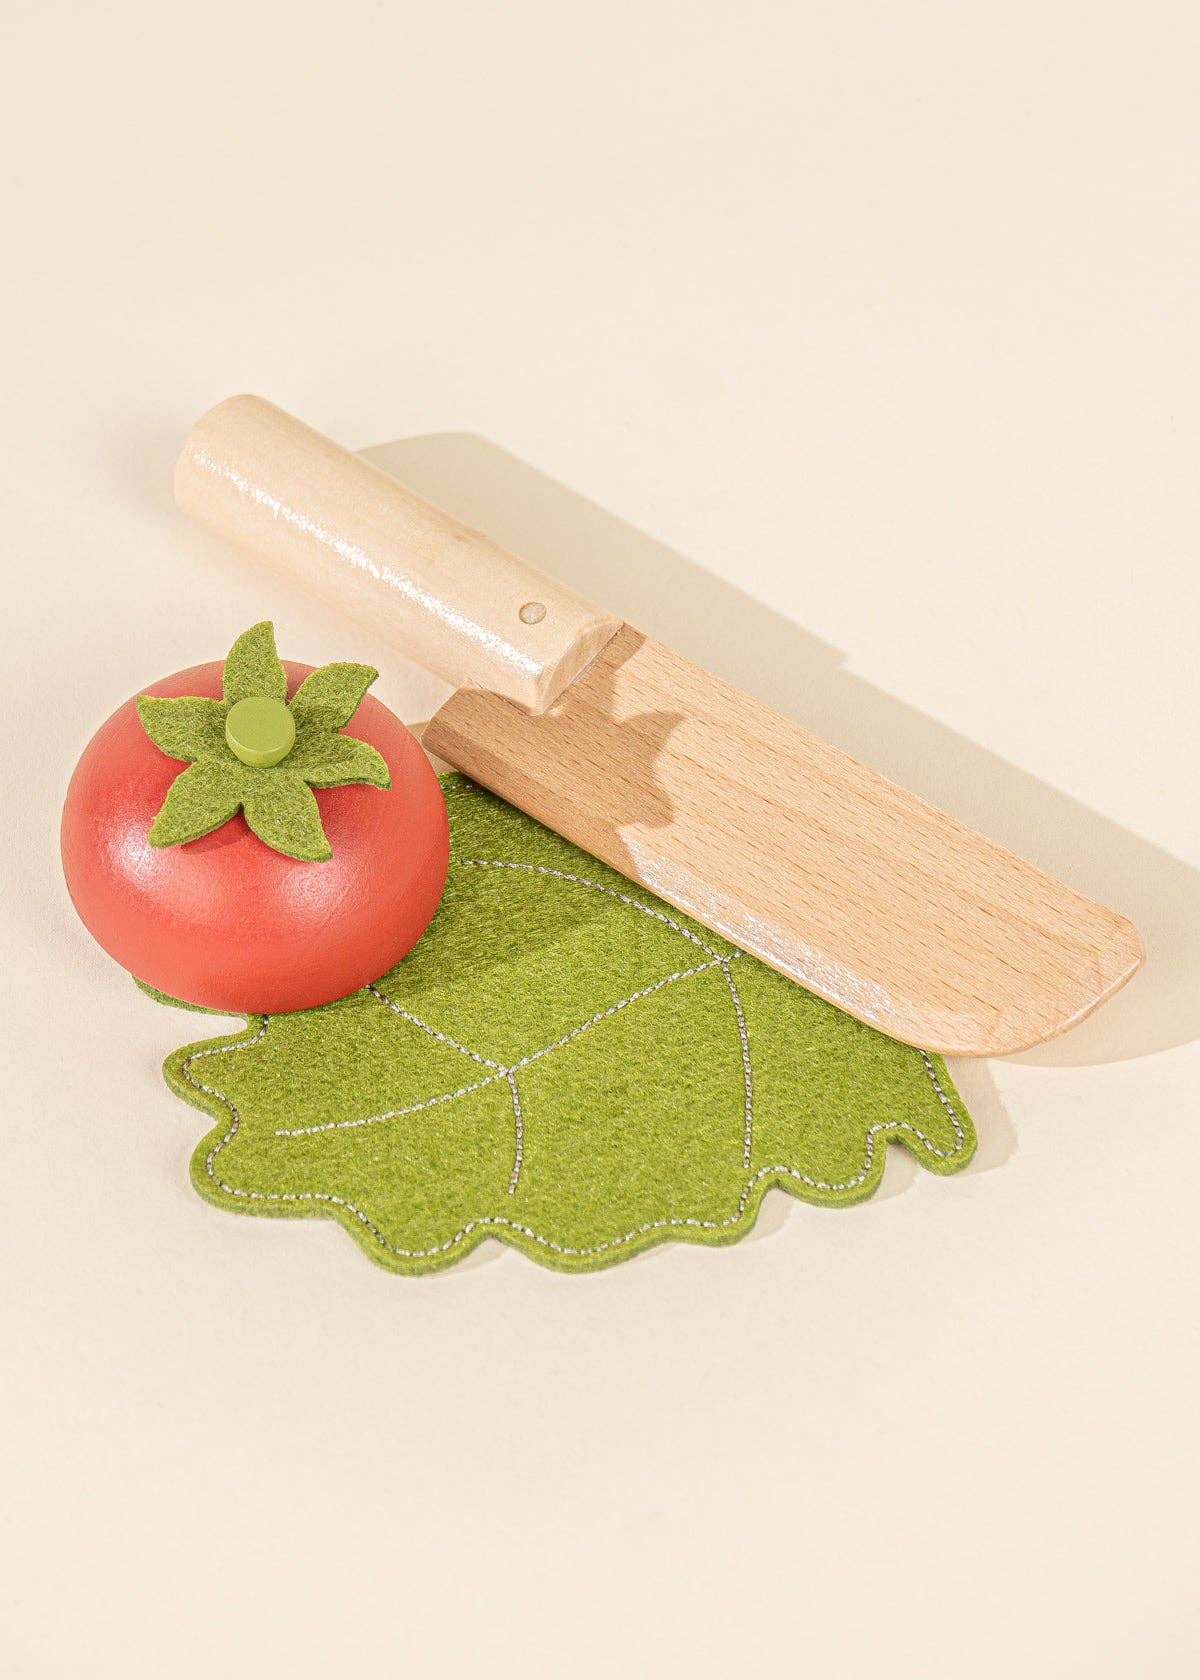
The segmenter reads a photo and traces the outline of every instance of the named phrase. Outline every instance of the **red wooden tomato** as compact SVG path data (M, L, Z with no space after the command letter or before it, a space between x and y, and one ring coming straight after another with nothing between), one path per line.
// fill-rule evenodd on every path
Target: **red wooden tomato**
M333 1001L380 977L410 950L430 922L443 890L448 864L448 824L440 785L419 743L385 706L368 694L344 733L372 744L389 765L391 788L356 785L313 790L333 856L322 862L300 862L270 848L249 831L241 814L200 839L179 846L152 848L147 833L181 765L149 740L131 698L100 728L83 753L68 788L61 829L63 866L70 896L84 924L100 944L135 977L178 999L231 1013L290 1011ZM152 695L222 697L222 661L185 669L143 691ZM290 696L313 667L285 660Z

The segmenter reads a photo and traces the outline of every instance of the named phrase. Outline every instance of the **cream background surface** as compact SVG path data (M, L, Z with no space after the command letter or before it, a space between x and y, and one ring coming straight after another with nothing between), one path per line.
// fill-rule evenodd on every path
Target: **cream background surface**
M1191 5L565 4L10 4L3 11L2 351L5 1060L0 1668L7 1676L498 1675L1189 1676L1198 1668L1196 1122L1200 1067L1200 859L1197 499L1200 25ZM192 1028L142 999L75 923L57 870L56 815L73 760L100 719L149 678L222 652L249 621L270 614L290 654L381 663L380 695L410 719L437 701L437 684L184 526L169 498L172 455L200 410L239 388L266 393L656 633L1135 918L1151 952L1146 973L1076 1035L1025 1059L957 1068L982 1134L977 1165L941 1182L896 1157L873 1204L828 1214L772 1196L752 1240L725 1252L671 1248L594 1278L559 1278L493 1246L446 1276L410 1282L374 1270L334 1225L223 1218L190 1191L186 1161L204 1122L166 1093L158 1063Z

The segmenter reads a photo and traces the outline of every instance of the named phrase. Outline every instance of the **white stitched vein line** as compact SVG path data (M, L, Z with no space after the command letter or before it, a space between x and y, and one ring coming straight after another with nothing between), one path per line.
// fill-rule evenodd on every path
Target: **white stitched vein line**
M768 1177L788 1177L820 1191L844 1191L859 1187L869 1173L874 1154L874 1139L880 1133L910 1132L938 1159L951 1159L965 1147L965 1136L959 1118L941 1086L929 1055L923 1051L919 1053L939 1101L951 1119L957 1141L953 1149L942 1150L909 1122L878 1122L867 1130L863 1169L857 1176L840 1184L828 1184L783 1164L762 1167L747 1179L733 1213L716 1221L684 1216L670 1216L644 1223L616 1237L585 1248L559 1244L519 1222L500 1215L486 1215L470 1220L443 1242L424 1249L408 1249L389 1243L378 1227L356 1204L335 1194L316 1191L294 1192L261 1192L232 1186L216 1175L215 1159L237 1134L241 1115L226 1094L198 1080L191 1072L192 1063L204 1057L249 1049L258 1044L266 1032L270 1017L264 1016L256 1033L249 1039L195 1050L181 1062L181 1073L188 1084L225 1106L232 1120L224 1136L209 1150L205 1163L207 1175L221 1192L244 1200L283 1204L317 1203L343 1209L365 1228L381 1248L401 1259L426 1259L444 1255L479 1229L498 1228L510 1230L551 1251L568 1258L589 1258L665 1228L713 1230L731 1227L741 1220L757 1185Z
M954 1150L944 1154L934 1148L922 1134L918 1134L926 1147L945 1158L961 1151L965 1146L965 1134L958 1115L940 1084L932 1059L924 1049L919 1049L918 1053L921 1057L924 1067L940 1103L950 1119L956 1136L956 1146Z
M277 1137L301 1137L315 1135L336 1129L351 1129L409 1116L473 1093L508 1077L507 1072L502 1070L482 1079L448 1092L439 1093L418 1103L364 1117L297 1128L276 1128L272 1134Z
M192 1062L203 1057L249 1049L257 1045L265 1035L270 1021L270 1015L264 1015L256 1032L248 1040L241 1040L197 1051L188 1056L181 1065L181 1070L186 1080L197 1089L211 1096L225 1106L231 1115L231 1124L222 1138L209 1150L205 1163L208 1174L216 1183L214 1168L216 1155L236 1136L240 1122L240 1117L236 1108L222 1092L199 1081L191 1073Z
M461 1044L447 1034L434 1028L393 1001L372 984L368 984L365 989L392 1012L435 1039L481 1065L489 1067L501 1075L507 1071L501 1063L476 1052Z
M750 1169L753 1140L753 1077L746 1024L739 993L730 970L732 958L728 958L720 963L722 974L729 991L735 1013L739 1038L743 1073L744 1095L743 1164L746 1171Z
M514 1158L507 1191L509 1195L515 1194L518 1186L523 1158L523 1117L517 1083L514 1075L509 1071L506 1076L510 1090L514 1116Z
M716 953L703 940L669 916L642 903L626 894L581 876L546 866L513 861L474 859L458 859L458 867L501 869L538 874L586 887L611 897L644 915L661 922L698 947L712 958Z
M525 1225L501 1215L483 1215L468 1221L443 1242L424 1249L407 1249L391 1243L360 1207L345 1198L320 1191L270 1192L248 1190L226 1183L216 1172L216 1157L237 1136L241 1115L225 1093L202 1082L192 1074L192 1064L201 1058L253 1048L264 1038L271 1017L263 1016L255 1033L248 1039L196 1049L183 1059L180 1072L189 1085L221 1104L230 1115L230 1125L205 1158L206 1173L221 1192L248 1201L283 1204L318 1203L343 1210L361 1224L381 1248L403 1260L436 1259L467 1239L477 1230L508 1229L555 1253L570 1258L589 1258L664 1229L720 1230L739 1223L758 1185L766 1178L789 1178L824 1194L846 1193L862 1186L872 1170L877 1136L908 1134L938 1160L951 1160L966 1147L964 1126L939 1081L933 1062L926 1050L918 1050L925 1072L956 1136L954 1146L944 1150L909 1121L880 1121L867 1129L862 1167L857 1175L839 1183L820 1180L784 1164L764 1166L746 1180L734 1212L719 1220L674 1215L646 1222L618 1236L587 1247L560 1244ZM733 1002L738 1023L745 1087L744 1164L748 1165L752 1141L752 1072L744 1013L728 966L742 953L717 958L701 940L673 920L619 892L583 878L543 866L487 860L466 860L465 866L519 869L545 874L602 892L669 926L710 955L712 961L669 975L590 1018L557 1040L507 1068L466 1048L406 1011L372 986L367 988L386 1008L494 1073L478 1082L389 1113L314 1127L275 1131L276 1136L301 1136L328 1130L369 1124L422 1110L503 1079L508 1080L514 1108L515 1146L509 1193L515 1192L523 1157L523 1118L514 1073L571 1040L614 1013L672 983L716 966L721 968ZM446 783L446 791L458 791L471 783Z
M873 1162L875 1137L880 1133L910 1132L936 1157L949 1160L965 1146L965 1136L959 1118L939 1082L932 1062L925 1050L918 1051L940 1103L950 1117L957 1140L951 1150L942 1150L909 1122L878 1122L867 1130L863 1169L856 1177L833 1186L785 1165L765 1166L750 1176L743 1188L735 1211L721 1220L700 1220L693 1217L671 1216L644 1223L619 1236L588 1247L562 1245L505 1216L481 1216L467 1222L443 1242L425 1249L408 1249L389 1243L380 1230L358 1206L345 1198L326 1192L260 1192L232 1186L216 1175L216 1157L237 1134L241 1115L226 1094L198 1080L191 1072L192 1063L204 1057L249 1049L258 1044L266 1033L270 1017L264 1016L256 1033L249 1039L195 1050L181 1062L181 1073L188 1083L224 1106L232 1118L225 1135L209 1150L205 1163L207 1174L221 1192L246 1200L285 1204L312 1202L341 1208L355 1218L384 1250L402 1259L425 1259L443 1255L478 1229L506 1228L564 1257L585 1258L608 1251L660 1229L683 1228L710 1230L726 1228L741 1221L756 1186L767 1176L786 1176L824 1192L846 1191L862 1185Z
M671 917L640 902L628 895L578 875L546 866L513 861L465 859L458 861L460 867L499 868L541 874L605 894L645 915L660 921L702 949L712 958L716 955L706 943ZM746 1026L739 994L728 965L744 954L737 950L725 958L717 958L734 1007L743 1069L744 1096L743 1113L743 1166L748 1170L751 1162L753 1130L753 1079ZM463 784L457 783L447 791L459 791Z
M664 976L593 1015L551 1043L532 1052L514 1063L509 1071L519 1071L554 1051L563 1047L590 1029L632 1005L656 993L665 987L687 979L721 965L721 959L715 958L711 961Z
M487 1077L451 1092L439 1094L420 1103L367 1116L300 1128L278 1128L273 1135L281 1137L304 1136L337 1129L350 1129L403 1117L474 1092L518 1072L554 1051L560 1049L601 1022L667 986L720 966L731 959L715 958L709 962L667 975L622 999L579 1024L556 1040L526 1055L507 1067L477 1055L396 1005L373 986L364 988L394 1013L475 1060L494 1068L495 1072Z

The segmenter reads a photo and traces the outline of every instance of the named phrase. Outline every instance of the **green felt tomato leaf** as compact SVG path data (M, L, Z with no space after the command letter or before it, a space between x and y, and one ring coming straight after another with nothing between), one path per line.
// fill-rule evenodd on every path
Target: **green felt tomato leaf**
M287 676L276 652L273 625L265 620L252 627L237 638L225 662L223 676L223 691L226 704L232 704L247 698L264 697L287 700Z
M378 673L366 665L337 661L315 670L301 684L291 703L296 742L278 765L248 765L231 749L224 730L230 708L240 701L263 697L286 702L287 678L276 652L273 625L263 620L237 638L223 666L223 698L139 696L136 708L148 738L165 754L193 765L175 779L148 835L155 847L183 844L210 831L243 809L249 829L268 846L298 860L320 862L332 856L311 789L359 783L387 790L391 785L387 764L378 751L365 742L341 735ZM207 766L207 775L192 774Z
M888 1142L902 1143L932 1173L953 1174L970 1161L976 1136L940 1058L887 1039L777 974L464 778L443 777L451 826L451 863L445 896L430 928L402 963L372 986L324 1008L249 1020L246 1031L181 1047L164 1064L169 1086L208 1116L211 1127L192 1157L193 1184L214 1205L248 1214L333 1217L380 1265L408 1274L447 1266L489 1236L561 1270L595 1270L669 1239L713 1245L732 1242L751 1228L765 1191L779 1187L808 1202L838 1207L867 1198L880 1183ZM805 1234L824 1248L839 1237L822 1223Z
M155 817L148 834L149 843L157 848L180 845L201 837L230 820L241 808L243 796L243 780L233 765L203 759L192 765L175 778L159 811Z
M325 861L332 855L321 821L315 797L303 777L280 766L251 778L243 802L245 820L253 833L276 851L301 861Z
M298 730L302 721L317 720L328 730L338 730L349 724L370 685L378 678L378 672L370 666L346 662L333 662L317 669L304 679L293 698L291 706Z
M390 788L391 782L387 765L381 754L367 743L350 737L334 734L315 741L308 738L290 754L286 763L314 787L330 787L356 783L366 783L382 789Z
M137 698L136 705L140 720L151 741L170 757L191 762L206 759L218 759L226 756L225 727L226 707L215 699L200 697L164 698L144 695Z

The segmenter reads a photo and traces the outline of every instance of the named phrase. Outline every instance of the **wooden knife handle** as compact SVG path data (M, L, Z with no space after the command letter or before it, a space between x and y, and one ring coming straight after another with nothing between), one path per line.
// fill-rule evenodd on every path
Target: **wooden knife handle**
M199 419L184 445L175 469L175 496L183 511L366 622L417 662L454 685L483 688L539 713L544 712L622 626L620 620L598 609L419 497L388 475L261 398L244 394L221 403Z

